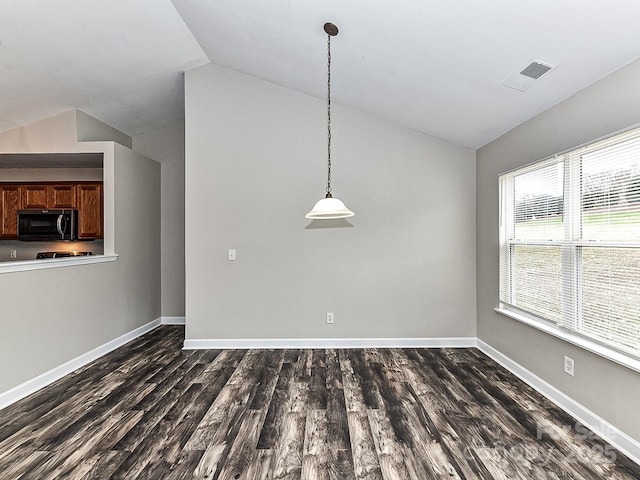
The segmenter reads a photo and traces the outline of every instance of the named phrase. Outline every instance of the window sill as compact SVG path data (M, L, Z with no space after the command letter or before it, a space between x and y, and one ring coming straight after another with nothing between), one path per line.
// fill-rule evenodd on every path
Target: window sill
M0 273L7 273L46 269L82 265L101 263L114 261L118 258L118 254L109 254L107 255L97 255L78 257L70 257L55 259L27 260L23 261L3 262L0 266Z
M613 349L601 344L551 324L537 320L513 311L504 306L494 308L495 311L508 317L516 320L590 352L603 357L611 361L640 373L640 359L634 357Z

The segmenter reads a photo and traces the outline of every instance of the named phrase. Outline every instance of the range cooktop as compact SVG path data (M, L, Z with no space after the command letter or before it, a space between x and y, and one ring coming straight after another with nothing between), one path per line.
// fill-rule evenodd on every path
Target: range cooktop
M80 256L84 256L93 255L92 252L80 251L76 251L58 252L52 251L54 252L38 252L36 256L36 260L37 259L62 258Z

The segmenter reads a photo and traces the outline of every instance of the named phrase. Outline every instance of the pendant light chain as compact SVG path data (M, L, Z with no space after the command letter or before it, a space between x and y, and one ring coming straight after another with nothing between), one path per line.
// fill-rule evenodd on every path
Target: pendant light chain
M338 27L332 23L324 23L324 30L327 35L327 132L328 136L327 149L327 184L325 197L317 201L311 211L306 214L305 218L313 220L330 220L347 218L354 216L353 212L347 208L341 200L333 197L331 183L331 78L331 36L338 35Z
M331 197L331 124L331 89L330 85L331 75L331 52L330 43L331 35L327 34L327 73L328 71L327 80L327 118L328 140L328 172L327 187L326 191L327 197Z

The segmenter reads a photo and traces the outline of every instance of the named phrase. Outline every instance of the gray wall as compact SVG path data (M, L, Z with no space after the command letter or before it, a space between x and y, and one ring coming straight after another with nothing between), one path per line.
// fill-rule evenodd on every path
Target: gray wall
M0 274L0 286L3 302L0 318L2 333L0 337L0 363L3 367L0 379L0 393L8 390L153 320L160 316L160 165L115 143L114 176L108 183L114 186L115 206L115 248L120 257L114 262L31 271ZM65 151L71 141L68 132L67 116L63 115L64 124L59 130L54 121L45 122L46 129L32 128L0 137L0 151L14 151L33 144L41 151Z
M184 219L185 207L185 185L184 120L170 126L137 136L133 138L133 149L138 152L161 163L161 219L162 279L162 316L166 317L185 316L185 259L184 255L185 245Z
M76 120L76 136L78 142L102 141L107 140L112 140L128 148L132 148L132 138L120 131L89 115L79 110L75 110Z
M477 152L477 292L478 337L636 439L640 441L640 410L637 405L640 394L640 375L630 370L497 313L493 310L498 301L498 177L500 173L627 127L640 123L640 61L636 61L490 143ZM563 373L563 355L575 358L575 376L571 377ZM525 94L535 94L532 89Z
M11 168L9 169L0 169L0 181L5 182L23 182L56 181L103 181L103 168Z
M311 223L303 217L324 194L326 178L326 102L219 66L209 65L186 72L186 306L188 339L225 338L424 337L475 336L475 152L335 104L332 109L334 194L357 214L340 228L322 228L322 222ZM227 249L237 249L237 262L227 261ZM335 312L335 325L326 325L325 313Z

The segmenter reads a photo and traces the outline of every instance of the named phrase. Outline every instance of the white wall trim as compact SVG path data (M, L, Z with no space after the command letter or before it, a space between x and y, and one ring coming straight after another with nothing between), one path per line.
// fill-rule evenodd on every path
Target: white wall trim
M50 384L77 369L84 366L93 361L138 337L156 328L161 325L161 319L158 318L96 348L44 373L9 390L0 394L0 409L4 408Z
M197 349L262 349L303 348L467 348L476 346L476 337L444 337L442 338L316 338L252 339L187 339L184 343L184 350Z
M511 372L575 418L582 424L590 429L611 445L623 453L636 463L640 464L640 441L634 439L561 391L480 339L477 339L477 347L481 351Z
M160 318L160 321L162 325L186 325L186 317L182 316L164 316Z

